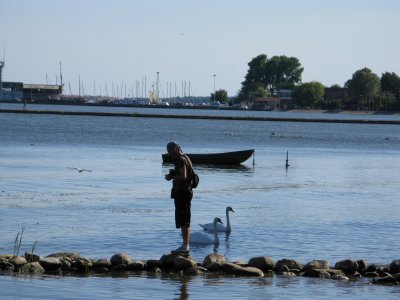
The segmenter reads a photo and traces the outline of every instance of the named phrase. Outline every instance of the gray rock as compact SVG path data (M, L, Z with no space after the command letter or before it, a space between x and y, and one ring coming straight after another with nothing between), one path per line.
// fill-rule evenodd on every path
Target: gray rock
M395 277L391 276L393 275L389 275L381 278L374 279L372 282L376 284L389 284L391 285L398 284L398 282Z
M329 278L331 279L341 281L346 281L350 279L346 276L344 275L343 275L333 275Z
M105 258L103 258L96 260L97 261L93 264L93 268L110 268L112 264L111 263L109 259Z
M357 261L358 267L357 271L363 273L361 272L365 272L365 270L366 270L368 266L367 262L363 259Z
M260 257L255 257L251 258L248 262L248 266L251 267L255 267L263 271L263 272L267 272L274 269L274 263L270 257L262 256L258 256Z
M19 268L19 273L24 274L32 274L30 275L37 274L41 274L45 272L45 269L40 265L41 264L37 261L29 263L28 263L24 265Z
M55 257L41 257L39 261L40 265L46 270L44 271L55 271L61 268L61 263L59 258Z
M8 259L9 258L4 258L0 257L0 270L9 271L14 271L15 267L14 266L10 261L10 260L12 257L12 256Z
M175 258L174 262L174 266L175 270L185 270L189 268L196 268L196 262L186 258L179 256Z
M132 264L127 265L127 270L132 271L143 271L145 268L145 263L141 261L138 261L134 262L130 263Z
M278 260L275 265L275 271L276 269L278 273L280 269L281 271L282 266L287 266L290 270L294 269L298 269L298 270L302 269L301 263L296 260L292 259L281 259L283 260Z
M389 268L390 273L393 274L400 273L400 259L396 260L393 260L390 265Z
M128 265L133 262L132 261L131 257L128 254L124 253L116 253L118 254L114 254L111 258L110 261L112 265L118 265L123 264Z
M341 270L346 274L354 274L358 269L358 264L355 260L351 259L346 259L335 263L335 269L337 269Z
M24 256L28 263L29 262L33 262L37 261L37 263L40 259L40 256L27 252L25 252Z
M309 262L303 267L302 271L306 271L312 269L322 269L326 270L329 269L329 262L326 260L314 260Z
M168 254L164 254L160 259L160 261L163 267L164 268L168 269L176 267L175 266L175 262L174 262L177 257L181 257L177 254L174 254L170 253Z
M220 271L222 266L221 263L217 262L214 262L206 266L206 269L211 272L216 272Z
M26 261L25 257L19 256L18 257L14 257L8 261L13 264L16 269L17 269L27 263L27 259Z
M327 269L315 269L309 268L305 270L303 276L308 277L325 278L330 278L331 276Z
M91 272L92 264L91 260L85 257L78 257L77 259L73 261L72 266L72 267L76 268L77 272L82 273L88 273L90 270Z
M248 276L263 277L264 273L260 269L253 267L244 267L231 263L227 262L222 266L222 270L230 274L236 275L239 276Z
M60 252L52 254L51 254L46 257L54 257L58 258L67 257L72 261L76 260L79 256L80 258L80 253L76 252Z
M202 265L204 267L206 267L211 264L215 262L217 262L221 264L221 265L225 263L225 257L222 255L218 253L212 253L208 255L204 258Z
M163 267L163 266L160 260L147 260L145 265L145 269L148 270L153 271L157 271L154 269L162 269Z

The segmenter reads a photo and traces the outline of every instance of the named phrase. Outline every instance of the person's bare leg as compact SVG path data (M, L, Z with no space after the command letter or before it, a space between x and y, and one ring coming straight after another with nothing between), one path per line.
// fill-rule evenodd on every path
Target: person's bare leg
M186 247L187 248L189 248L190 240L190 227L188 226L182 226L181 228L183 243Z

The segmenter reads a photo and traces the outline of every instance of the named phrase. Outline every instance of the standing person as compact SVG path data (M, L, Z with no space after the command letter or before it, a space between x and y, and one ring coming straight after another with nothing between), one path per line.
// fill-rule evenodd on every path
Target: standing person
M175 209L175 220L176 228L181 229L182 237L182 245L175 250L171 251L173 253L189 253L190 248L189 244L190 240L191 204L193 193L191 186L192 182L192 164L189 158L183 154L179 145L174 142L167 143L167 151L173 160L174 162L174 168L169 174L165 175L165 179L169 181L173 179L173 183L170 197L174 199Z

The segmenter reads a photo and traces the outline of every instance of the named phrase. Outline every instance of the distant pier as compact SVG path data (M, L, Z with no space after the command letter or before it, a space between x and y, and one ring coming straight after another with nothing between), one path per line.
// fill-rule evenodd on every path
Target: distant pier
M150 118L182 119L226 120L239 121L267 121L274 122L272 121L284 122L306 122L329 123L342 123L367 124L400 125L400 120L379 120L357 119L346 119L324 118L309 118L287 117L251 117L229 116L213 116L191 115L156 114L130 113L100 112L84 112L62 111L29 110L0 109L0 113L38 114L63 115L88 116L117 117Z

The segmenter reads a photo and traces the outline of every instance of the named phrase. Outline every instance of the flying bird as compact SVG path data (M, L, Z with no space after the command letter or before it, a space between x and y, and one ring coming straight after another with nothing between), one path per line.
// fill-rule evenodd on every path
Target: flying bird
M71 168L71 167L68 169L72 169L76 170L81 173L82 172L86 171L87 172L92 172L92 170L79 168L77 167Z

